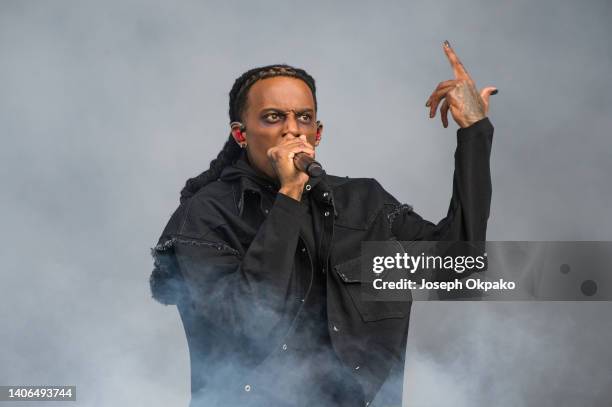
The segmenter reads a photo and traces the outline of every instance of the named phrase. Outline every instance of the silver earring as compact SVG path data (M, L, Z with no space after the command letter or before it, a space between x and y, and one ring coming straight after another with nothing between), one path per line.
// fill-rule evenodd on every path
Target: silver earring
M246 129L244 125L240 122L239 121L235 121L230 123L230 128L237 127L239 127L242 132L244 132Z

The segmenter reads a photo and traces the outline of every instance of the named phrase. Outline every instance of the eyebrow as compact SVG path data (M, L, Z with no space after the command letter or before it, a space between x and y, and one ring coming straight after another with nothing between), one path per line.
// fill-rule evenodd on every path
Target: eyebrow
M296 113L304 113L308 112L310 113L314 113L314 109L310 108L302 108L300 109L289 109L291 110L295 110ZM261 109L261 113L262 112L270 110L282 112L284 112L288 111L283 109L274 107L269 107Z

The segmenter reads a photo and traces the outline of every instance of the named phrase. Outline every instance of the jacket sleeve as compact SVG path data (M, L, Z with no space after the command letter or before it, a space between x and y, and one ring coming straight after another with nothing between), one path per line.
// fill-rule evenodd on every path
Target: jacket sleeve
M494 127L486 117L466 128L460 128L457 132L457 146L454 157L455 163L453 182L453 190L449 208L446 217L436 224L426 220L412 210L412 206L400 204L396 201L390 205L387 212L393 234L398 240L409 241L419 240L430 241L485 241L492 192L490 169L490 158L492 139Z
M278 193L268 215L259 228L248 248L243 254L230 246L213 230L198 238L187 237L184 231L202 230L200 214L210 207L198 208L201 203L197 201L192 202L178 233L170 237L162 248L172 252L176 267L175 271L183 283L189 300L190 309L196 316L206 318L209 323L233 330L235 334L265 338L287 315L286 301L297 306L297 300L288 296L293 275L295 256L299 235L300 223L295 220L305 215L308 208L305 204Z
M181 204L175 211L166 225L155 247L151 248L151 254L154 260L154 267L149 279L150 290L153 298L162 304L167 305L172 305L179 304L185 296L185 288L183 279L178 270L178 265L172 250L172 236L177 232L185 210L185 205Z

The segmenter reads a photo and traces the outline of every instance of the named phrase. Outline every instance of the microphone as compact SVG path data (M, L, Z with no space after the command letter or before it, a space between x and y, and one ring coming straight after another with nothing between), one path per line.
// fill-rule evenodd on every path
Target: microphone
M311 177L318 177L326 173L319 162L315 160L305 153L301 152L294 155L294 164L298 170L302 171L306 173Z

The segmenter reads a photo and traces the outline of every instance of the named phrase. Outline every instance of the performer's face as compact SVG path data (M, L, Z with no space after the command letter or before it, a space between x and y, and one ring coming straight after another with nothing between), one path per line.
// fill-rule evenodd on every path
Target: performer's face
M301 80L291 77L278 76L257 81L250 88L247 97L246 107L243 117L243 123L246 127L247 152L251 164L260 171L275 179L276 175L267 155L268 149L280 143L284 137L298 137L302 134L306 135L307 141L315 147L319 142L316 138L317 125L314 98L307 84Z

